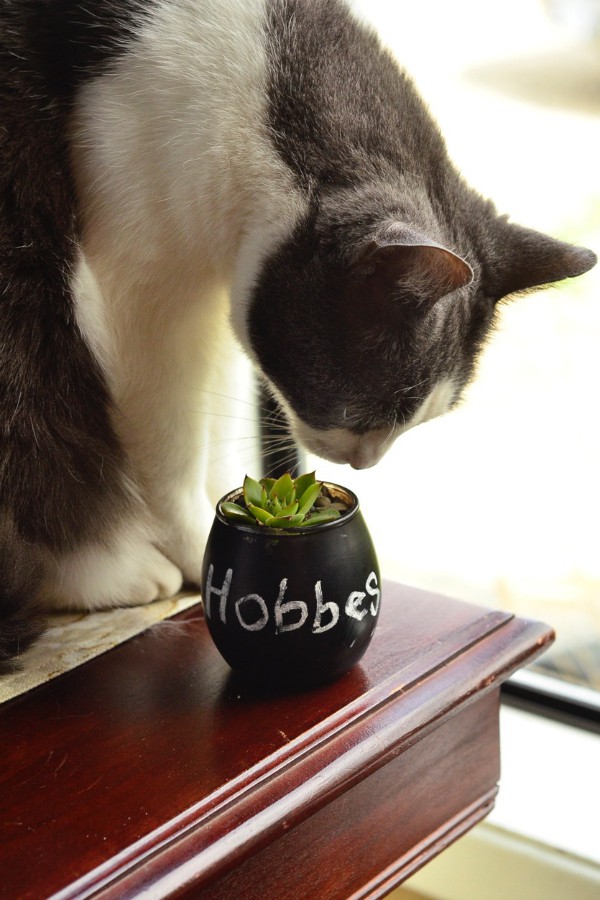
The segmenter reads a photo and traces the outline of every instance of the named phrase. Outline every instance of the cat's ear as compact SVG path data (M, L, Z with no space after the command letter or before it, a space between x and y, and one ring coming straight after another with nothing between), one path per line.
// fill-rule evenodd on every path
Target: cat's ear
M596 264L597 256L591 250L560 241L542 233L516 225L501 220L502 226L498 239L497 254L489 288L494 299L500 299L510 294L584 274Z
M376 293L388 298L414 300L429 307L446 295L469 284L473 278L473 271L467 262L452 251L414 230L398 225L388 229L383 237L379 236L361 248L352 264L352 275L369 281L368 288L371 294Z

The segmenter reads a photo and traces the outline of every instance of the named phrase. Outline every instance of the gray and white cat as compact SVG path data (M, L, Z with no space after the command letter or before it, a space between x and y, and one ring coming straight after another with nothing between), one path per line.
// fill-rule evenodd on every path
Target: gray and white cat
M510 293L583 273L595 264L595 254L511 224L465 184L446 156L444 142L408 78L342 0L9 0L0 6L0 660L16 655L39 632L35 611L39 606L102 607L143 603L174 594L184 580L198 583L202 548L212 513L204 485L208 425L197 399L212 379L227 305L236 336L287 414L293 434L304 446L327 458L357 467L372 466L402 431L452 407L472 374L477 355L493 323L496 302Z

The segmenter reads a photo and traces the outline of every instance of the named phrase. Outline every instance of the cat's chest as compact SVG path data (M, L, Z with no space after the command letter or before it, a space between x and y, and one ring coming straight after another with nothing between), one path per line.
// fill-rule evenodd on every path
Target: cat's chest
M169 281L185 279L190 265L199 270L209 265L228 265L244 221L243 189L233 168L223 153L218 152L214 133L198 128L193 140L173 130L176 125L159 119L151 101L146 109L142 103L132 113L119 98L121 85L107 77L90 85L81 101L75 123L72 155L77 191L82 241L91 260L111 260L114 265L120 260L126 269L133 266L153 279L168 272Z

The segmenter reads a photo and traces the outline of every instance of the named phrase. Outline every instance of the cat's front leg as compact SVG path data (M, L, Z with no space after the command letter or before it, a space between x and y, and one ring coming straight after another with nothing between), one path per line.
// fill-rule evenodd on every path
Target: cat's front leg
M216 504L225 493L241 485L245 471L256 472L260 467L258 427L252 370L249 361L229 344L228 353L222 352L220 362L211 372L212 380L205 383L204 391L196 391L186 398L180 391L178 399L192 409L202 408L202 416L196 420L188 414L181 417L189 427L187 431L180 426L178 435L163 446L164 453L161 477L154 480L147 494L149 504L164 527L161 549L182 569L185 581L201 586L201 574L204 550L214 518Z
M47 578L45 589L46 605L52 608L94 610L115 607L143 605L158 599L164 599L177 593L182 583L182 571L153 544L151 530L146 523L138 520L122 523L106 541L85 544L70 552L53 558L47 565Z
M206 446L210 441L210 429L206 419L197 413L199 405L198 392L187 390L183 378L174 386L166 376L150 399L146 393L146 405L121 404L121 410L125 410L120 431L145 503L156 523L156 545L168 560L172 560L182 574L184 582L200 585L203 554L215 508L209 501L205 485L209 476ZM162 402L150 404L158 395Z
M125 447L144 501L157 523L159 548L182 570L184 581L200 586L204 550L214 516L216 502L224 493L241 483L246 464L251 467L257 440L250 365L235 347L225 319L210 310L196 310L164 326L172 352L166 353L149 326L139 356L123 358L127 370L126 389L117 393L118 431Z
M176 497L172 497L170 504L163 504L163 534L159 543L164 554L175 562L183 574L183 579L186 584L192 584L200 588L203 556L214 514L214 509L205 495L192 502L187 498L181 498L178 503Z

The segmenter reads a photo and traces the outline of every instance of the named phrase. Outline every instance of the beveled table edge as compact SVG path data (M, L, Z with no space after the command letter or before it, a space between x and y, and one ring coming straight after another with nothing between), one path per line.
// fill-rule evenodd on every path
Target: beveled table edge
M401 671L274 753L222 789L194 805L55 895L54 900L91 897L116 898L134 896L150 882L159 897L164 880L164 895L192 882L207 883L310 815L442 723L449 715L500 686L514 671L543 652L555 636L547 625L491 611L476 622L448 634L450 646L456 641L456 649L424 677L413 682ZM452 667L452 690L439 691L440 671ZM384 708L386 721L373 727L374 718ZM494 642L493 664L489 662L489 643ZM232 830L229 823L233 818L240 824ZM478 635L476 625L486 623ZM351 716L342 717L349 707Z

